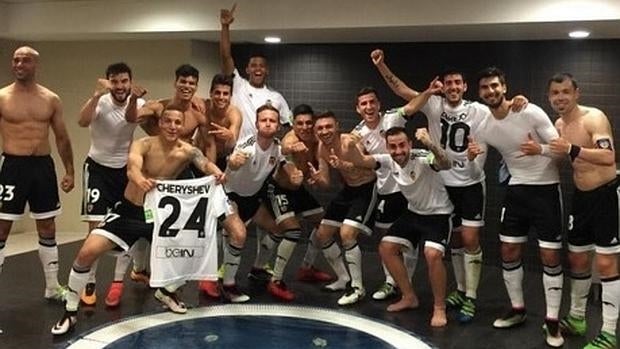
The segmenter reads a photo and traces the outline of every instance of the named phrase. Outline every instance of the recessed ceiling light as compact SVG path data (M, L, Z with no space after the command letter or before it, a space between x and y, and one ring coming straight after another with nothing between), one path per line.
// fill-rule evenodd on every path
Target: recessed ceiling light
M590 33L589 31L581 30L574 30L576 31L572 31L568 34L570 38L578 39L590 37Z
M281 42L281 38L280 37L272 36L268 36L264 38L264 41L268 43L279 43Z

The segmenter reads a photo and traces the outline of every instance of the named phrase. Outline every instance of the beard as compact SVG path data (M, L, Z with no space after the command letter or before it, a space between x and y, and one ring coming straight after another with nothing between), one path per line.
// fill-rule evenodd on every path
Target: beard
M129 96L130 95L129 91L124 91L122 95L122 99L119 99L117 95L119 95L113 91L111 93L112 98L117 102L120 104L124 104Z

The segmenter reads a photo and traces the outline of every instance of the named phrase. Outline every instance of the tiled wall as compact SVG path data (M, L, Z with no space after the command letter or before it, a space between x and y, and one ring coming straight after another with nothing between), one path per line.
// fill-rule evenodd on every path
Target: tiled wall
M346 130L352 127L360 120L354 109L355 94L362 86L371 85L378 89L384 109L400 105L404 102L390 92L377 72L368 55L375 48L382 48L385 52L387 63L400 78L411 86L422 91L430 80L447 66L454 66L464 71L471 81L470 89L466 94L467 99L477 99L477 89L475 85L475 73L488 65L495 65L506 71L509 96L519 93L526 95L531 101L551 113L545 94L547 81L554 72L570 71L578 79L582 93L581 103L602 109L610 118L616 135L620 122L620 93L617 85L620 80L620 40L591 40L584 41L496 42L446 43L358 44L250 46L236 44L234 51L238 66L242 72L249 53L260 52L268 57L271 70L268 83L283 94L291 106L301 103L308 103L317 110L332 109L341 120L341 124ZM490 153L487 162L487 226L482 239L486 261L496 264L499 260L498 241L498 220L502 191L496 184L497 154ZM562 173L566 207L570 205L570 168L564 165ZM539 265L537 251L531 242L524 262L529 265ZM615 141L616 150L620 143L618 135ZM371 243L367 242L366 247L371 249Z

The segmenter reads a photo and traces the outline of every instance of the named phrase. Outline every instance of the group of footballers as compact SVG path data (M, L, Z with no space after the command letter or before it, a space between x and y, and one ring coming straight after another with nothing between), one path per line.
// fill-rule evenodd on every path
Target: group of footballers
M343 293L337 303L342 306L354 304L366 296L358 235L382 235L378 248L386 280L372 296L373 300L398 296L386 309L393 312L417 308L419 303L411 282L420 249L424 256L433 295L432 327L447 325L446 307L455 309L460 324L475 320L482 259L480 236L484 223L485 187L484 165L489 144L499 151L511 175L502 208L500 237L503 277L511 309L492 323L495 328L509 328L525 323L522 252L531 227L536 231L543 270L542 278L546 303L545 344L561 348L565 335L586 335L586 299L590 288L592 264L602 278L602 330L585 348L615 348L620 301L618 195L612 132L608 118L600 110L578 104L579 90L576 80L568 73L557 74L547 82L549 102L559 117L554 125L544 111L521 95L507 100L505 73L492 66L481 71L476 82L482 104L462 99L468 87L462 71L446 70L422 92L409 87L387 68L382 50L373 51L370 58L389 87L405 101L403 106L383 112L376 90L363 87L356 96L356 111L362 120L350 133L341 132L337 116L329 111L318 113L303 103L291 111L282 95L266 86L268 67L264 56L251 56L245 70L247 80L237 71L231 52L230 28L236 8L220 11L222 72L213 78L208 99L196 97L199 70L185 63L176 70L173 98L144 101L147 90L132 82L132 70L124 63L111 64L80 112L78 125L90 128L91 144L83 169L83 218L89 225L89 233L73 263L66 288L57 281L58 263L54 218L61 212L48 136L50 125L65 169L60 188L67 193L74 187L73 155L58 96L35 81L39 54L32 47L18 47L13 56L14 83L0 89L0 128L3 146L0 180L0 269L4 261L3 249L13 221L21 218L27 201L39 235L39 252L46 279L45 298L65 300L65 312L51 330L54 335L66 334L76 325L79 303L95 304L95 272L98 258L109 250L121 250L105 303L112 307L120 304L124 275L133 258L132 279L148 284L147 247L155 227L144 218L144 197L161 179L186 179L212 175L215 184L223 184L229 202L220 220L223 237L219 280L201 280L198 287L208 295L236 303L246 302L251 298L237 287L236 280L250 220L260 229L257 254L249 276L266 282L269 293L288 302L296 297L283 280L284 272L306 225L312 228L302 265L297 274L299 280L327 282L323 289ZM562 241L562 211L558 163L566 159L572 164L576 188L568 223L571 304L568 315L560 317L564 275L561 259ZM176 314L188 311L177 292L185 281L174 281L156 289L154 296ZM315 188L333 188L333 178L341 178L341 188L324 210L312 194ZM409 135L404 126L419 110L427 116L429 126ZM457 289L448 294L446 269L442 259L449 248ZM334 271L335 278L313 266L320 251ZM139 124L149 136L134 141L134 130ZM278 139L282 124L292 128ZM425 148L412 148L414 138Z

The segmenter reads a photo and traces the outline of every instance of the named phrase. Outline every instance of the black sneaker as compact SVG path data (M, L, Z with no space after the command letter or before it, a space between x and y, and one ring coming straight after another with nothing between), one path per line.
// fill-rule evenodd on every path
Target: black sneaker
M545 341L547 345L554 348L558 348L562 347L564 343L564 339L561 333L560 329L559 320L545 319L545 323L543 329L545 337Z
M77 322L77 311L65 311L63 315L59 321L52 327L51 332L54 335L63 335L67 333L72 330L75 326Z
M525 309L516 309L512 308L509 312L494 321L493 326L495 328L502 329L506 329L515 327L525 323L526 319L526 314Z
M249 301L250 297L239 290L235 284L231 285L222 285L220 294L223 300L223 301L233 303L244 303Z
M271 280L272 274L267 270L266 269L253 267L249 273L248 274L248 279L259 282L268 282Z

